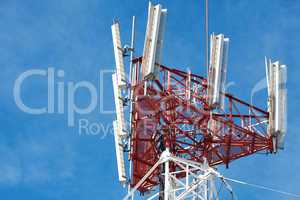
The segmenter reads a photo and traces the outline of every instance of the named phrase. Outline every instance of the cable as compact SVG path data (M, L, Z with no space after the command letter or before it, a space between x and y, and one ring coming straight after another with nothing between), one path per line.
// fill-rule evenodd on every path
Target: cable
M208 28L209 30L208 22L209 24L208 19L208 0L205 0L205 37L206 43L205 52L206 50L205 55L205 64L207 68L207 77L209 73L209 67L208 60L209 54L208 56L209 52L208 42L209 38L209 32Z
M217 197L219 197L219 195L223 187L223 184L225 183L221 182L221 186L220 184L218 191L217 192Z
M264 186L255 184L249 183L242 181L237 180L229 178L223 177L225 179L229 181L244 185L246 185L257 188L266 190L278 193L285 195L294 197L299 198L300 198L300 194L296 194L292 193L279 190Z

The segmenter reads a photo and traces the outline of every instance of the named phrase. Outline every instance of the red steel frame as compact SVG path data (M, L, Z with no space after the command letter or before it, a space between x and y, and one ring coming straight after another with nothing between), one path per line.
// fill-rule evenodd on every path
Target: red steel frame
M203 77L160 65L160 70L156 80L140 81L138 77L141 65L142 58L135 58L133 62L136 74L135 84L133 87L133 107L131 128L132 132L131 141L131 150L130 157L133 163L133 172L131 181L132 187L138 182L157 161L161 153L160 147L164 148L168 147L170 151L173 155L202 163L204 158L206 158L210 166L221 164L228 165L231 161L260 151L273 152L272 138L267 133L267 128L269 116L268 112L247 103L229 94L224 94L225 110L217 110L211 113L207 101L207 80ZM141 192L144 192L159 184L160 176L160 171L156 171L137 189ZM173 166L174 171L179 166Z

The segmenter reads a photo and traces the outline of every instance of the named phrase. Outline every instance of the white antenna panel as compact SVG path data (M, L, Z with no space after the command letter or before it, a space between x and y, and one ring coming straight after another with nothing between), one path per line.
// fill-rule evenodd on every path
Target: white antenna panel
M284 139L286 131L286 121L287 117L286 114L287 92L286 88L287 74L287 69L286 65L280 65L279 61L272 63L269 59L268 66L268 83L269 105L268 103L269 109L269 134L276 137L276 148L283 148L284 144Z
M113 121L114 134L115 144L115 149L117 161L118 174L120 183L124 185L125 185L126 181L126 173L125 169L124 154L124 149L122 143L122 142L119 131L120 131L120 127L119 129L118 125L117 121Z
M163 44L163 37L165 29L166 20L167 14L167 9L162 9L161 12L159 25L158 36L156 48L155 55L155 63L161 63L162 52Z
M124 66L123 52L122 47L120 35L120 29L118 21L111 26L113 41L114 52L115 58L116 69L118 81L118 86L122 86L126 85L126 80Z
M275 132L277 136L277 144L278 148L283 148L285 132L286 132L286 66L284 65L279 65L276 67L275 84L275 107L274 111L275 115L275 119L274 122Z
M270 136L274 136L274 106L275 100L274 95L274 84L275 86L274 80L275 82L274 76L275 76L273 64L268 58L267 63L266 69L267 71L268 76L267 74L268 82L267 80L268 86L268 103L269 119L269 123L268 132Z
M221 95L221 93L225 93L225 89L227 69L227 63L229 43L229 39L225 38L223 34L218 34L220 35L212 35L211 37L210 58L210 63L208 81L208 95L209 103L210 107L214 109L217 108L223 108L224 102L224 94Z
M153 6L149 1L148 17L146 33L146 36L144 46L143 58L142 65L142 79L152 79L154 78L156 73L156 69L155 64L161 62L162 47L163 43L163 38L165 23L166 22L167 10L161 8L163 7L159 4L155 6Z
M118 87L118 81L116 73L113 73L112 75L113 87L114 91L115 105L117 118L118 128L120 129L119 132L120 136L125 136L126 134L125 122L124 111L123 102L121 98L121 88Z

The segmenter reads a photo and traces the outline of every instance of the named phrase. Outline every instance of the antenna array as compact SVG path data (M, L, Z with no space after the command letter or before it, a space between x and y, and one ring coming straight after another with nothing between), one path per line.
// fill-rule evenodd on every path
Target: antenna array
M267 71L268 87L268 92L269 100L268 104L269 118L269 135L274 136L274 147L276 150L284 147L284 140L286 129L286 100L287 96L286 85L287 75L286 71L287 71L286 65L282 65L279 61L273 62L269 59L266 66Z
M272 153L283 147L286 130L286 103L287 99L286 86L286 66L266 59L266 71L268 86L268 112L227 93L225 89L229 46L229 39L222 34L211 34L208 78L193 74L190 70L186 72L161 65L163 40L167 11L160 4L152 5L150 1L148 9L148 18L143 53L142 57L133 58L135 31L135 16L133 19L131 45L121 46L120 27L119 22L114 22L111 28L112 32L116 71L112 76L115 101L116 119L113 123L119 180L123 185L128 183L130 189L125 199L130 198L136 189L142 193L158 190L150 199L157 198L167 200L184 199L182 198L219 199L215 194L215 187L210 187L207 183L212 182L208 175L214 170L209 166L224 164L228 167L231 161L262 151ZM126 80L124 65L124 58L130 50L130 78ZM130 128L126 130L124 106L129 106L129 122ZM129 164L129 176L127 177L124 157L124 152L128 152ZM205 166L204 174L199 175L197 171L190 171L191 168L200 168ZM184 187L178 186L184 178L186 182ZM199 182L195 183L195 176ZM201 191L199 195L196 191ZM231 188L227 186L232 193Z

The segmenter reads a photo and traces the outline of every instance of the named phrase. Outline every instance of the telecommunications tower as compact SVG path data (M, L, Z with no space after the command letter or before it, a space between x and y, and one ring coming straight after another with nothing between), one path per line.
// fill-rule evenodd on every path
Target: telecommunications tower
M128 186L128 193L123 199L133 199L135 193L141 193L145 199L175 200L184 199L197 199L206 200L219 199L216 184L219 180L227 189L229 194L233 195L232 189L225 178L217 171L216 166L223 164L227 167L231 161L259 152L274 153L283 147L286 128L286 66L266 58L266 70L268 89L267 111L225 92L228 53L230 39L222 34L211 34L210 40L208 74L206 78L189 71L185 72L175 68L165 66L161 64L167 10L161 4L153 5L149 2L147 26L142 57L135 57L135 18L133 16L131 44L122 46L120 34L120 24L116 20L111 27L112 32L116 71L112 76L116 111L116 119L113 123L119 181L124 186ZM128 56L129 76L125 75L125 60Z

